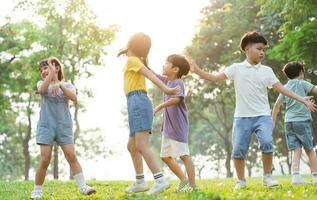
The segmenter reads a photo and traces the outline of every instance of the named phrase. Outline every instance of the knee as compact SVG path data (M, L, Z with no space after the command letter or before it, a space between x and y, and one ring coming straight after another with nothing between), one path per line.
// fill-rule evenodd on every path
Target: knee
M65 155L66 159L67 159L68 163L73 163L77 162L77 158L75 154L74 153L70 153L72 154Z
M49 165L51 160L51 156L42 156L41 159L40 163L40 167L45 168L47 168Z
M136 146L134 144L130 143L128 143L127 146L127 148L130 154L135 154L137 151Z
M161 160L165 163L169 163L170 162L172 158L170 157L161 157Z
M187 155L182 155L184 156L180 156L180 158L184 163L190 161L190 157Z

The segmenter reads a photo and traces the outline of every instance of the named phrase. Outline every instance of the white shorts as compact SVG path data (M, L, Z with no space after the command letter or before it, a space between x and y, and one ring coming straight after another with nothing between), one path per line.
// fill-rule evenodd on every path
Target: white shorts
M160 157L171 157L175 158L186 155L189 155L189 150L188 143L179 142L175 140L168 138L163 134L162 138L162 142L161 147Z

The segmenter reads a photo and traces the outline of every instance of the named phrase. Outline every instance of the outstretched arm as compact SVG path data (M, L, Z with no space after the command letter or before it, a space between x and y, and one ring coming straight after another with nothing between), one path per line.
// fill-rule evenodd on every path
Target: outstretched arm
M274 125L275 125L278 113L280 112L280 108L282 107L283 103L283 102L277 99L272 110L272 117Z
M170 88L165 85L154 73L150 71L147 67L143 66L139 71L139 73L143 74L144 76L150 80L157 86L165 93L169 95L174 95L178 93L179 93L180 89L178 86L174 88Z
M170 106L176 105L181 101L181 97L173 97L175 98L170 98L170 99L164 102L157 106L154 110L154 115L162 109Z
M302 97L289 90L283 86L280 82L273 84L273 88L277 90L278 92L283 94L284 95L289 97L302 103L306 106L309 111L313 112L317 110L317 105L316 105L313 103L311 101L312 96L308 97Z
M193 60L189 59L188 58L189 63L191 68L190 67L191 72L192 72L200 76L201 78L215 83L223 81L227 79L227 76L223 73L210 73L206 72L197 66L197 65Z

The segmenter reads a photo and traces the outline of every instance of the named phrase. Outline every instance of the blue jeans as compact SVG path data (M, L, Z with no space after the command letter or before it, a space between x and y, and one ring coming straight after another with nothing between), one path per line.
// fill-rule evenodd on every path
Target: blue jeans
M311 122L309 121L300 121L296 122L286 122L285 125L285 129L287 144L289 150L293 150L299 148L304 147L305 150L311 150L313 147L313 138L312 133Z
M254 117L235 117L234 120L232 134L232 143L233 149L232 154L232 158L235 159L245 160L248 150L252 135L252 133L255 133L259 143L259 147L263 153L272 153L274 150L272 139L273 124L271 116L258 116Z

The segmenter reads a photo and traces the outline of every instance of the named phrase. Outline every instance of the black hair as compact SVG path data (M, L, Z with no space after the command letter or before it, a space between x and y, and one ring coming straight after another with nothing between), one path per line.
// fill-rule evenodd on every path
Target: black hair
M284 66L282 71L283 71L286 76L290 79L293 79L299 76L301 71L305 72L304 71L304 67L303 63L297 62L290 62L288 63Z
M182 76L189 74L190 66L187 60L184 56L176 54L172 54L167 57L167 62L168 60L171 64L172 62L173 67L178 67L179 69L177 76L177 78L182 78Z
M267 45L267 40L260 34L254 31L250 32L248 32L243 35L240 42L240 49L243 51L245 51L245 47L250 44L260 43L264 43L262 44Z

